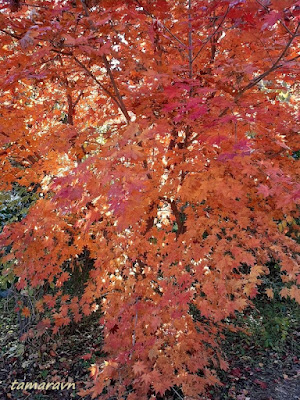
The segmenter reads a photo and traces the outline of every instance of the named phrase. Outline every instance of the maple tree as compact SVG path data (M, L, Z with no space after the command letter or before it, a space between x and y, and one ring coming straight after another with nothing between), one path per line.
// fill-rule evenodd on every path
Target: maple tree
M107 361L91 369L92 385L88 390L94 397L109 398L147 399L151 394L161 395L175 386L190 399L197 398L208 386L220 383L214 370L227 367L218 345L225 318L245 309L256 295L263 275L268 274L267 261L280 262L282 280L287 284L281 293L300 302L297 245L293 235L285 235L297 215L299 198L297 160L292 156L297 149L297 97L292 94L289 102L281 101L279 93L296 92L299 69L297 49L300 2L289 0L186 0L145 0L15 1L1 3L0 22L1 91L0 132L2 178L0 190L9 190L14 183L38 190L39 198L22 220L6 226L1 235L1 244L12 249L2 258L6 262L14 260L3 274L14 273L18 279L17 289L50 285L55 289L37 302L37 311L49 315L37 325L40 332L51 327L55 331L94 312L101 304ZM79 257L86 250L92 265L82 294L75 296L66 293L65 286ZM27 307L22 313L28 317L30 311Z

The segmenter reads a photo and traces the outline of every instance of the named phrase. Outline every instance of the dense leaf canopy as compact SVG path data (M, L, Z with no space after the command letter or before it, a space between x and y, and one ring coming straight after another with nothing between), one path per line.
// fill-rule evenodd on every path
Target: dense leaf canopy
M289 0L150 0L14 1L0 5L0 154L2 177L0 190L9 190L14 181L23 186L39 188L39 198L23 220L6 226L1 236L2 246L13 246L4 261L15 260L11 267L18 278L17 288L39 287L49 283L56 289L37 303L38 312L53 310L38 326L41 332L52 325L54 331L93 312L101 304L107 361L93 369L92 394L102 396L142 400L153 393L163 395L170 387L178 387L190 399L195 399L208 386L218 382L214 369L226 367L217 346L224 318L244 309L257 294L261 275L268 274L267 261L280 262L283 281L287 284L281 295L299 300L299 274L294 236L284 234L296 216L299 193L297 161L293 155L297 150L297 79L299 75L298 50L300 2ZM69 296L64 289L76 260L87 249L93 264L82 296Z

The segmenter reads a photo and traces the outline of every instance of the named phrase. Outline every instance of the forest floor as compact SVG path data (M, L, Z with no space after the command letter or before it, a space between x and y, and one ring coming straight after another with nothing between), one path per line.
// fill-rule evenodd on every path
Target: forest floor
M78 391L84 387L89 378L89 366L104 355L101 350L102 338L101 329L96 318L90 319L76 326L69 328L54 338L44 334L41 338L34 337L28 340L25 344L19 341L19 328L16 316L8 305L7 300L1 299L0 307L0 400L54 400L83 399L78 396ZM300 400L300 356L299 347L300 331L293 326L292 330L282 329L270 338L264 330L260 338L258 331L251 337L244 335L230 333L224 345L224 349L229 365L229 371L221 373L220 377L223 383L222 387L209 391L203 400ZM22 384L18 390L18 385L23 382L40 383L57 382L75 384L75 389L53 390L22 390ZM180 395L170 391L163 400L178 400ZM83 354L92 353L91 359L82 358ZM254 322L257 315L251 315ZM274 324L274 329L278 331L278 326ZM276 344L278 337L281 342Z

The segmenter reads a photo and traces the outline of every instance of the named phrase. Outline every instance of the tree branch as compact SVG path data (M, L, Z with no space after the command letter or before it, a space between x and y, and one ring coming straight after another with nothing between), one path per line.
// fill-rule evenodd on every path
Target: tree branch
M160 21L161 26L170 34L173 39L177 41L182 47L186 48L187 46L175 35L171 32L169 28L168 28ZM135 0L139 7L143 9L144 13L149 16L154 20L157 20L153 14L151 13L141 4L139 0Z
M280 23L286 30L290 35L294 35L293 34L289 28L284 24L282 20L279 21ZM269 13L270 12L268 7L262 3L260 2L262 1L256 0L257 3L262 7Z
M282 52L273 65L266 71L254 79L246 86L240 91L235 100L238 100L244 92L248 90L258 84L258 83L272 72L282 66L282 64L279 64L282 59L286 54L293 41L297 35L300 26L299 22L295 31Z
M181 214L177 207L176 203L175 201L170 199L167 197L161 197L160 195L159 199L166 202L170 204L171 208L172 211L176 221L178 228L176 235L177 239L179 235L185 232L185 228L184 223L181 218Z
M273 64L273 65L269 70L259 76L251 82L240 92L238 94L234 99L235 102L237 102L245 91L253 87L266 76L277 69L281 68L284 64L277 64L277 62ZM218 118L220 118L225 115L230 109L230 107L226 107L219 115ZM284 63L288 63L297 60L300 56L300 55L298 55L288 60ZM299 24L298 26L295 33L292 38L289 42L291 43L291 42L297 35L297 31L299 28ZM286 52L288 48L287 46L284 50L284 52ZM282 53L280 57L279 58L279 62L282 58Z
M208 36L201 46L199 50L194 57L192 61L193 62L194 62L206 45L218 32L222 25L230 9L229 5L219 24L212 34Z
M13 33L7 31L3 29L0 29L0 31L18 40L22 39L21 38L21 36L19 36Z
M41 5L37 5L31 4L24 2L20 2L20 5L24 5L28 7L40 8L48 10L49 8L49 7Z
M193 57L192 38L192 26L191 7L191 0L188 0L188 7L189 11L188 16L188 30L189 28L188 36L188 40L189 46L188 50L189 66L189 77L191 80L193 73Z
M73 125L74 124L73 122L73 118L74 104L73 106L72 96L69 94L67 94L68 106L68 114L67 118L68 122L69 125Z
M131 119L129 115L118 88L112 73L111 70L109 63L106 57L106 55L103 55L103 58L106 69L109 76L114 89L115 95L117 97L120 108L128 123Z
M81 90L78 96L73 105L73 108L75 108L78 103L80 99L83 95L83 90Z
M120 104L119 103L115 96L106 88L102 85L102 84L90 70L78 59L76 58L78 57L73 56L73 57L75 61L86 73L86 74L90 76L105 93L109 96L122 112L127 121L130 121L130 118L125 108L125 114L122 105Z
M118 94L117 99L112 92L105 87L89 69L72 53L70 52L65 52L59 51L55 49L50 50L61 55L70 56L71 56L78 65L85 71L87 75L91 77L97 84L113 101L121 111L125 118L128 123L130 120L130 118L127 111L119 92L118 91L118 88L114 88L116 94L119 93ZM119 98L121 99L121 103L120 104L118 100ZM117 89L117 93L116 90Z

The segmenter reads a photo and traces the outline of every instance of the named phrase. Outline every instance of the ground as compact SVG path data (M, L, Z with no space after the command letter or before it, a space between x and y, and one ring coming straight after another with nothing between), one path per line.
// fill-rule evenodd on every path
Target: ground
M101 329L96 318L86 320L79 325L70 327L54 338L46 334L41 338L33 337L24 344L19 341L19 326L16 318L6 300L2 299L0 303L0 339L1 343L0 374L0 400L55 400L80 399L76 392L89 380L89 366L99 357L103 356L101 349L102 338ZM284 344L268 346L262 346L258 337L236 334L229 334L224 345L224 350L229 363L229 370L220 376L224 384L221 388L211 389L204 399L209 400L300 400L300 357L298 344L300 333L293 324L293 328L284 338ZM76 383L76 390L68 389L60 391L12 390L13 381L22 382L50 382L54 381ZM177 400L181 398L175 392L171 392L165 396L165 400ZM93 353L92 359L83 359L82 356L88 353ZM258 314L253 314L251 318L255 318ZM265 340L266 332L261 339Z

